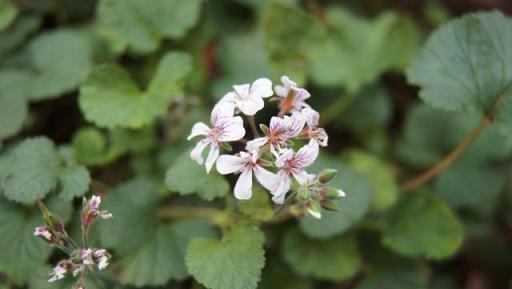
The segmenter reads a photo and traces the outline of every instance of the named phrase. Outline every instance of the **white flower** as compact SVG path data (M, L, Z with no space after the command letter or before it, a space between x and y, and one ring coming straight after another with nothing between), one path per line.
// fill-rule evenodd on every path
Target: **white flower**
M219 155L220 151L219 144L222 142L237 141L244 137L245 133L245 130L243 126L243 119L239 116L234 117L234 108L232 104L224 102L220 102L214 107L211 114L211 121L212 129L202 122L196 123L193 127L191 133L188 137L188 140L201 135L206 137L198 142L190 154L191 158L201 165L203 164L204 160L202 156L202 153L206 146L210 145L210 150L205 164L207 172L209 172Z
M305 119L298 112L294 112L291 116L277 117L272 117L270 122L270 126L264 137L256 138L254 140L247 142L246 149L250 151L255 150L267 143L271 145L271 149L273 153L277 153L281 148L289 140L298 136L301 132L305 124Z
M100 217L104 219L109 219L113 217L113 216L110 212L105 210L103 211L99 211L99 209L101 202L101 197L99 196L93 195L89 201L87 206L88 214L89 218L86 218L92 220L99 216Z
M251 84L234 85L233 87L234 91L229 92L222 98L221 102L230 102L234 104L240 111L246 115L252 116L253 115L264 107L264 102L262 98L266 98L273 95L272 87L272 83L269 79L265 78L259 78Z
M60 280L64 278L66 273L68 273L70 268L73 265L67 260L63 261L61 261L56 265L58 266L54 267L51 277L48 281L49 282L54 282L58 280Z
M319 119L320 117L319 113L312 109L307 107L302 109L301 114L305 118L308 128L305 132L305 135L309 138L314 140L321 146L327 146L328 142L328 136L324 129L318 127L319 123Z
M93 251L91 249L87 249L85 250L81 250L79 256L82 264L87 265L92 265L94 264L93 255L92 256Z
M51 234L46 226L40 226L36 227L34 232L34 236L39 236L46 240L46 241L50 241L52 237L52 234Z
M109 264L109 256L106 250L104 249L96 249L93 254L98 264L98 269L101 270L105 269Z
M253 173L260 184L267 189L270 190L275 179L275 174L272 173L261 167L258 151L253 151L251 152L240 152L240 156L226 155L220 156L216 165L218 172L222 174L228 174L237 172L241 173L236 183L234 190L235 198L243 200L250 199L252 195L252 184L253 180L252 177Z
M292 175L300 185L304 184L315 177L307 173L306 173L304 169L312 164L318 156L319 148L315 141L311 141L306 145L304 146L295 154L292 149L286 149L281 151L275 163L276 166L280 169L276 175L276 179L272 187L271 192L273 196L272 200L278 204L282 204L287 193L290 189L292 182Z
M280 107L283 112L287 113L291 111L300 111L304 107L311 107L304 101L311 97L310 93L306 90L302 88L298 88L296 83L288 78L287 76L282 76L281 79L283 85L277 85L274 87L276 94L281 100Z

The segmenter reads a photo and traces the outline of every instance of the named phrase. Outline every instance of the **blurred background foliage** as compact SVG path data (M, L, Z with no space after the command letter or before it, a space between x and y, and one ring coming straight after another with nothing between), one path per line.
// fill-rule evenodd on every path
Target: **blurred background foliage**
M451 151L478 122L480 116L466 112L449 112L424 104L418 98L418 89L406 82L405 71L430 33L453 18L468 12L495 9L512 14L512 4L507 0L419 0L415 1L255 0L0 0L0 195L0 288L70 288L72 282L46 283L48 269L60 257L32 235L32 229L42 221L34 203L40 197L78 232L77 198L91 190L106 195L105 205L116 217L95 229L93 243L114 250L113 265L105 272L92 276L87 288L197 288L232 289L211 276L204 276L204 265L225 269L247 269L242 288L458 289L512 288L512 142L492 125L461 158L429 184L414 192L400 193L399 183L430 167ZM243 227L225 234L222 244L196 238L219 238L221 232L202 217L161 213L167 206L233 209L258 223L270 220L273 211L265 192L256 191L252 201L236 203L232 198L229 180L215 174L208 175L188 158L185 138L194 122L209 118L209 108L235 84L250 82L259 77L270 77L276 84L284 73L312 92L311 105L321 112L321 120L330 137L328 150L317 163L317 170L331 166L340 172L334 184L347 192L347 197L339 201L340 213L325 212L321 222L308 217L272 225L262 224L262 234ZM200 259L210 251L255 252L253 258L220 265L214 255L209 261ZM260 279L263 249L253 242L264 243L265 265ZM191 239L193 252L185 253Z

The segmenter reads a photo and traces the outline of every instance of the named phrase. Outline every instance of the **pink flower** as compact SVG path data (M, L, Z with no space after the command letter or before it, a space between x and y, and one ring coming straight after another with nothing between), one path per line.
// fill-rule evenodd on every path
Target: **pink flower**
M240 172L241 173L236 183L234 190L235 198L243 200L250 199L252 195L252 184L253 180L252 177L253 173L260 184L267 189L270 190L276 175L268 171L261 166L261 161L257 151L253 151L251 152L240 152L240 156L228 155L223 155L219 157L216 167L220 174L225 174L236 173Z
M312 109L307 107L302 109L301 113L305 119L308 126L308 128L305 132L305 135L309 138L315 140L318 145L323 146L327 146L328 140L328 136L324 129L318 127L319 123L319 119L320 117L319 113Z
M265 137L260 137L248 142L246 146L247 150L255 150L262 146L266 144L270 144L273 153L277 153L281 148L289 140L298 136L301 132L305 124L305 120L298 112L294 112L291 116L277 117L272 117L270 123L270 127L265 133Z
M202 153L206 146L210 145L210 150L205 164L207 172L209 172L219 155L220 151L219 144L222 142L237 141L244 137L245 133L245 130L243 126L243 119L239 116L234 117L234 107L232 103L221 102L214 107L211 114L211 121L212 129L202 122L196 123L193 127L191 133L188 137L188 140L201 135L206 137L198 142L190 154L191 158L201 165L203 164L204 160L202 156Z
M93 255L96 260L98 265L98 269L101 270L105 269L109 264L109 255L105 249L96 249L93 254Z
M109 211L103 210L105 211L100 211L99 209L101 202L101 197L99 196L93 195L89 201L88 201L87 205L84 209L84 213L83 220L84 224L89 224L93 221L98 217L100 217L104 219L109 219L113 217L113 216Z
M298 88L296 83L288 78L287 76L282 76L281 79L283 85L276 85L274 88L276 94L281 100L280 107L283 112L286 113L293 111L300 111L304 107L311 107L304 101L311 96L309 92L302 88Z
M52 237L52 235L46 226L39 226L37 227L36 227L34 232L34 236L38 236L41 237L47 241L50 241Z
M281 151L275 163L276 166L280 169L276 175L276 179L272 186L271 192L273 196L272 200L276 203L281 204L283 203L287 192L289 191L292 183L292 175L300 185L304 184L315 177L307 173L304 169L312 164L318 156L319 151L319 147L314 141L310 141L307 145L304 146L295 154L292 149L286 149Z
M69 260L63 260L58 263L56 267L54 267L51 277L48 281L49 282L55 282L55 281L63 279L68 272L69 272L73 265Z
M264 102L262 98L266 98L273 95L272 84L270 80L266 78L260 78L253 82L252 85L248 84L236 85L233 86L234 90L228 93L222 98L221 102L230 102L234 104L240 111L246 115L253 115L264 107Z
M80 250L79 256L82 264L85 265L92 265L94 264L93 255L92 256L93 251L90 249Z

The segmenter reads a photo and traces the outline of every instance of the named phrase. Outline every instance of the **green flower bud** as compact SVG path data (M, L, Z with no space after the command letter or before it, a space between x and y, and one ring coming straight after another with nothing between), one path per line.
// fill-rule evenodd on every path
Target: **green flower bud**
M326 184L332 181L336 175L337 174L337 170L333 169L326 169L322 171L321 171L318 176L318 181L322 184Z
M300 200L304 201L309 199L309 195L308 188L305 186L301 186L298 190L298 196L299 200Z
M305 206L307 212L313 217L317 219L321 219L321 209L318 203L319 202L307 202Z
M345 197L345 192L342 191L342 190L330 187L326 187L321 190L321 194L324 198L331 199L338 199L344 197Z
M335 203L331 200L325 199L321 201L320 204L322 208L329 211L338 212L339 210Z

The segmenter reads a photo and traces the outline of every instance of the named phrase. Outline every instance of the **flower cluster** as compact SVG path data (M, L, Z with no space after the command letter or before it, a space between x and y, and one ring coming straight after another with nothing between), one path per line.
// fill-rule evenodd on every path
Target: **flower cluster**
M327 190L317 176L306 171L317 159L320 148L328 145L328 136L324 129L319 126L320 115L307 104L306 100L311 97L310 93L285 76L281 77L282 85L276 85L272 90L272 82L265 78L258 79L251 84L234 85L233 90L227 93L213 108L210 119L211 127L201 121L194 125L188 139L202 136L189 155L200 165L204 164L208 174L214 165L220 174L240 174L233 190L235 197L242 200L250 199L252 195L253 177L272 195L272 200L277 204L284 204L287 199L301 201L305 210L315 217L320 218L321 214L309 209L318 205L332 210L332 202L327 205L327 200L318 192ZM271 117L269 125L261 124L256 126L254 116L263 109L265 99L278 100L280 110L276 116ZM243 118L239 115L245 115L252 130L252 140L244 139L246 132ZM299 199L297 193L287 194L295 188L294 181L309 194L307 198L303 195ZM241 151L232 154L232 142L240 142ZM208 145L209 151L205 161L202 153ZM331 198L344 196L344 192L338 191ZM226 148L230 153L221 155L221 148ZM299 143L304 144L296 150Z
M113 217L111 213L107 211L100 211L101 198L98 196L92 196L90 200L84 199L84 203L81 217L82 223L82 245L80 246L68 235L61 218L53 214L42 202L38 203L42 211L45 224L35 228L34 235L40 237L51 246L62 250L69 258L60 261L54 268L48 281L53 282L63 279L68 273L74 277L80 276L73 288L78 289L85 289L85 275L87 271L96 269L103 270L108 266L111 255L104 249L89 248L87 242L90 225L99 217L104 219L108 219Z

